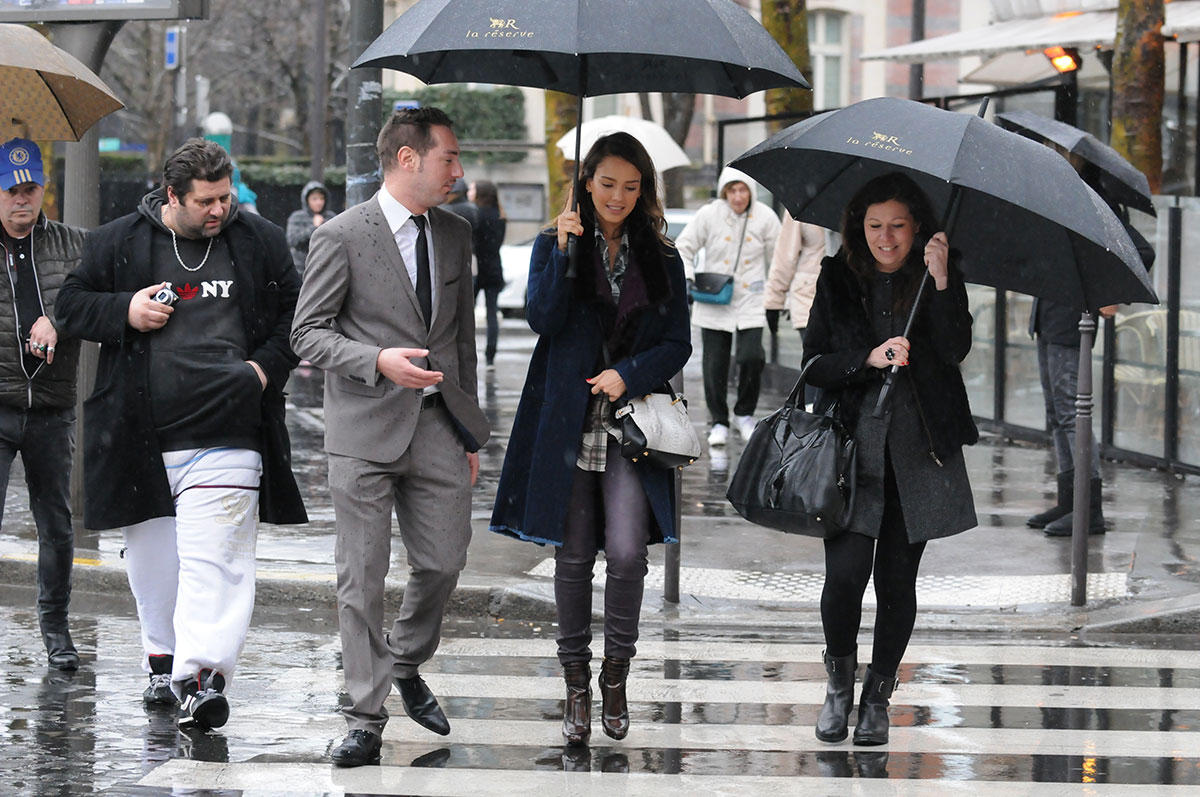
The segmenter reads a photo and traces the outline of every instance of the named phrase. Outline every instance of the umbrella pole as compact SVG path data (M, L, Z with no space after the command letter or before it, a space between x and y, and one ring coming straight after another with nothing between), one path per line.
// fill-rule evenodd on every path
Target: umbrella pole
M577 211L579 204L579 199L577 192L580 170L581 143L584 99L586 92L587 56L581 55L579 90L578 97L574 167L574 172L571 187L571 211ZM567 267L564 276L570 279L575 279L577 272L577 236L569 233L567 245Z

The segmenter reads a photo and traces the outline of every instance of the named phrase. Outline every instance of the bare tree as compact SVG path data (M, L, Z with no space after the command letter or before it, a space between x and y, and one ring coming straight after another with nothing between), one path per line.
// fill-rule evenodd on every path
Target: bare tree
M1152 193L1159 193L1162 182L1162 136L1161 132L1165 74L1162 28L1164 21L1164 0L1120 0L1117 31L1112 68L1113 89L1111 146L1124 156L1147 177Z
M153 174L162 166L172 134L175 101L174 73L164 69L164 49L165 23L157 22L127 23L114 40L103 65L101 76L117 93L127 107L119 114L127 130L140 132L146 146L146 169Z
M347 103L344 76L350 65L348 27L350 0L329 0L327 17L329 52L328 71L323 77L312 74L315 6L306 0L280 0L270 3L247 3L240 0L213 0L210 19L188 23L184 54L190 80L201 75L209 81L209 107L228 114L234 123L241 154L277 153L298 156L309 155L309 120L314 79L324 79L328 85L327 117L331 120L328 144L336 154ZM188 127L173 137L174 74L163 69L163 43L166 24L161 22L128 22L112 44L102 75L126 102L127 129L145 138L149 170L157 170L170 146L184 136L198 133L200 120L192 118Z

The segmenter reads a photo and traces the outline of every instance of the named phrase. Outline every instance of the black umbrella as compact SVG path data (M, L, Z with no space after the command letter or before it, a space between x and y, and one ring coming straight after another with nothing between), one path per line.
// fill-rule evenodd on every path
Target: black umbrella
M1036 140L1054 143L1094 166L1098 173L1098 189L1104 196L1118 203L1156 215L1147 178L1113 148L1103 143L1092 135L1071 125L1027 111L997 113L996 119L1001 126Z
M358 58L352 67L385 67L408 73L429 84L474 82L526 86L576 94L579 98L578 122L582 122L584 96L640 91L689 92L739 97L770 88L811 88L793 62L759 22L732 0L421 0L389 26ZM576 181L580 162L579 140L575 146Z
M950 112L910 100L880 97L805 120L781 131L730 164L754 177L780 199L794 217L837 230L844 207L859 188L874 176L902 171L922 186L940 216L967 234L949 236L967 281L1048 298L1083 309L1128 302L1157 302L1149 277L1123 225L1101 197L1083 182L1066 160L1050 149L971 115ZM955 186L960 196L956 215L951 221L945 214Z

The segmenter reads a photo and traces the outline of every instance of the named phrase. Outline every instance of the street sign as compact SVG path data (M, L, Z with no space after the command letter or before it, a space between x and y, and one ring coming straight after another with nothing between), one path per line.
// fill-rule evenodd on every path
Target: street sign
M144 19L208 19L210 0L106 0L100 3L75 0L0 0L0 23L33 22L79 22Z
M170 26L166 28L164 44L164 68L167 70L173 70L178 69L180 64L183 38L183 30L181 26Z

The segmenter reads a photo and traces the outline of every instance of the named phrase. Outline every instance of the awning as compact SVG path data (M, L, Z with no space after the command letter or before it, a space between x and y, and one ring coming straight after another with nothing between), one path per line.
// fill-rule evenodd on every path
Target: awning
M1099 47L1110 48L1115 38L1118 13L1114 10L1069 12L1035 18L1015 19L862 54L861 60L886 60L911 63L975 56L987 56L1016 51L1039 51L1052 46L1072 47L1084 50ZM1165 5L1166 18L1163 33L1181 40L1200 40L1200 0L1176 0Z

